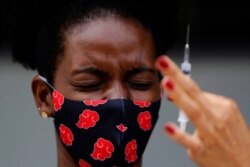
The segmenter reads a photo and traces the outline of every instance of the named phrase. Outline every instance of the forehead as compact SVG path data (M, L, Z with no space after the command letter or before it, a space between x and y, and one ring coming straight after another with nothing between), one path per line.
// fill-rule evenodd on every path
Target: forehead
M69 67L74 68L79 68L77 67L98 63L99 67L108 68L109 63L114 65L118 63L120 67L125 66L124 68L130 68L129 65L132 66L137 65L152 66L154 61L155 54L155 50L153 40L150 32L145 29L144 27L132 20L127 19L115 18L102 18L86 23L79 24L72 27L65 33L64 53L65 59Z

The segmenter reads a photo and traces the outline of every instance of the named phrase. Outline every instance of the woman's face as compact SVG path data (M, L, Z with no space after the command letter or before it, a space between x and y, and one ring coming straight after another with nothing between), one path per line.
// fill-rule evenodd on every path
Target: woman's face
M54 84L55 88L62 93L65 97L73 100L94 99L104 99L127 98L133 100L143 100L154 101L159 99L160 95L159 79L156 69L154 68L155 50L153 40L151 34L141 26L132 21L119 18L106 18L104 19L99 19L86 23L73 26L65 33L64 52L55 73Z

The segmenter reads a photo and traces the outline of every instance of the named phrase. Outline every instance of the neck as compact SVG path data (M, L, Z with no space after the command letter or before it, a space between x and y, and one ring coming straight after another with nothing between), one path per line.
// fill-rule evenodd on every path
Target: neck
M78 167L78 165L77 165L69 154L60 141L57 135L56 136L57 150L57 154L58 158L57 161L58 165L56 166L61 167ZM132 167L142 167L142 164L141 159L137 164Z
M134 166L132 167L142 167L142 163L141 160Z
M57 135L56 136L57 150L57 154L58 158L57 159L58 167L76 167L78 166L71 157L60 141Z

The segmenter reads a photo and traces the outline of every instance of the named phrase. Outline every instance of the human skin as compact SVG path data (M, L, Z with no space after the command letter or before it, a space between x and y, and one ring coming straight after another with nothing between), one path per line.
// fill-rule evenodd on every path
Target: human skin
M240 111L235 101L231 99L203 91L193 80L183 74L176 64L167 56L161 56L156 62L156 66L161 72L164 77L161 83L166 94L172 99L173 103L185 112L196 129L193 134L189 134L182 131L173 123L168 123L166 126L166 130L169 136L175 141L185 147L190 158L201 167L250 167L250 133L249 128Z
M57 64L53 82L54 86L58 90L66 97L73 100L92 99L112 99L124 97L131 99L138 99L152 101L160 99L160 82L154 65L155 57L155 49L151 34L138 24L131 20L119 18L110 17L108 18L100 18L84 24L78 24L70 28L65 34L64 51ZM167 132L172 139L186 148L189 156L195 162L202 167L250 167L250 135L249 128L241 114L236 103L232 100L227 98L202 91L195 82L183 75L181 71L173 61L167 57L163 56L155 64L164 77L162 81L162 87L167 95L173 99L173 103L184 110L196 128L194 134L183 133L175 124L171 123L166 125ZM32 88L36 104L40 108L40 112L44 112L49 116L53 116L53 106L50 91L48 86L36 76L32 81ZM73 167L78 166L76 165L57 137L58 161L58 167ZM165 62L164 68L160 62L161 61ZM137 167L142 166L138 163Z
M157 101L160 97L160 83L157 71L154 65L155 59L155 48L151 33L139 24L132 20L118 17L108 17L93 20L87 23L82 23L72 26L65 32L64 51L60 58L56 67L53 83L55 88L66 97L73 100L94 99L106 99L127 98L133 100ZM36 104L40 108L40 112L46 112L48 116L53 116L53 106L49 87L36 76L32 81L32 88ZM63 146L57 136L58 167L73 167L77 166ZM141 161L135 166L140 167Z

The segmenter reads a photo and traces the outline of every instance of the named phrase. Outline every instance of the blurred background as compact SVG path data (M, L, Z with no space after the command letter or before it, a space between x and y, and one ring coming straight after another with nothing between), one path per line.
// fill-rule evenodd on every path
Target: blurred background
M174 45L168 53L179 65L182 61L184 44L186 39L186 24L191 23L190 45L191 47L191 62L193 66L192 76L200 85L204 90L230 97L237 101L246 120L250 126L250 87L250 10L249 1L238 0L233 2L223 0L219 1L207 0L180 0L180 5L178 21L178 34ZM9 17L9 6L10 0L1 0L0 3L0 167L12 167L16 166L25 167L36 166L34 167L56 166L56 145L52 120L42 120L39 116L32 97L30 83L32 78L37 72L24 69L21 65L12 62L11 55L8 44ZM163 98L160 114L160 118L151 138L144 155L143 167L161 166L176 167L191 167L195 166L188 158L184 149L170 140L163 132L163 127L166 121L175 121L178 115L177 108ZM192 126L189 123L188 131L193 132Z

